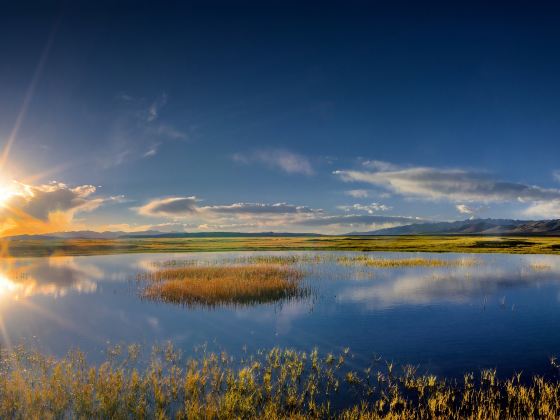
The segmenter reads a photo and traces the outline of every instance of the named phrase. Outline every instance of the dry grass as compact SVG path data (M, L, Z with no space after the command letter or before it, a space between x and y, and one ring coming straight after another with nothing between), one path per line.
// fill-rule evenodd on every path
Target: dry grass
M501 381L493 370L484 370L479 375L467 374L459 381L450 381L431 375L419 375L413 367L406 367L397 374L393 365L357 372L346 366L347 351L337 355L320 356L316 350L306 353L277 348L236 361L225 354L206 354L184 361L172 346L155 349L148 364L137 364L138 346L129 346L128 352L119 347L112 350L107 361L98 366L88 364L83 353L75 352L60 360L25 351L3 352L0 362L0 418L21 419L95 418L126 419L134 418L219 419L239 418L248 419L312 419L335 418L350 420L368 419L555 419L560 417L560 382L536 376L523 382L520 375Z
M480 261L474 258L449 260L428 258L411 258L401 259L375 258L365 255L359 255L361 256L347 257L341 257L337 259L338 263L345 265L362 265L375 268L388 268L425 267L468 267L480 264Z
M302 271L289 267L267 264L255 264L251 265L229 266L225 265L211 266L186 266L178 268L167 268L137 275L139 280L146 280L150 283L142 292L143 296L150 299L190 306L198 306L249 305L302 297L308 293L307 289L301 287Z
M162 238L99 240L76 239L72 240L34 240L28 239L1 241L0 245L8 248L4 254L19 257L62 255L87 255L129 253L179 252L248 251L324 250L355 251L433 252L502 253L535 254L560 254L560 237L494 237L464 236L396 236L386 237L376 236L364 237L324 236L322 237L262 237L228 238L224 237L208 238Z

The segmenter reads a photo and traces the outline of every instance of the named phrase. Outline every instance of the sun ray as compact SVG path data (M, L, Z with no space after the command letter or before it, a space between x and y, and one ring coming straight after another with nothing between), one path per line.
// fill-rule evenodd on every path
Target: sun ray
M38 63L36 67L29 85L28 86L21 106L12 129L4 147L0 154L0 170L3 169L9 157L10 152L25 118L26 114L35 92L36 87L41 75L51 49L58 24L58 21L51 31L47 40L46 44L43 49Z

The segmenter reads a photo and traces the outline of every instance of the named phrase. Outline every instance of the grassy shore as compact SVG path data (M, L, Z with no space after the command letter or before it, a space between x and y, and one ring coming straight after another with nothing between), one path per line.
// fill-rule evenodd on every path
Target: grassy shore
M234 266L221 265L209 266L187 266L176 268L165 268L151 272L139 273L137 279L148 283L141 294L144 298L189 306L215 307L220 306L240 306L274 302L281 300L299 298L307 295L307 289L300 287L300 282L304 274L295 268L283 265L261 264Z
M560 384L556 376L547 378L537 376L524 379L520 374L508 380L500 380L494 370L485 370L475 375L468 373L460 380L448 380L427 374L417 374L415 367L407 366L398 369L391 364L379 364L363 371L353 371L346 363L348 349L337 355L328 354L321 357L317 350L307 353L277 348L235 360L226 354L204 354L184 361L171 345L154 349L148 363L138 363L139 346L115 347L109 352L107 361L97 366L88 364L84 354L76 351L59 360L22 349L2 352L0 367L0 418L26 419L31 418L100 418L123 419L133 418L222 419L236 418L253 419L306 419L333 418L348 419L528 419L533 418L556 419L560 414Z
M61 255L67 256L130 253L181 252L243 251L292 250L323 250L368 251L431 252L503 253L540 254L560 254L560 238L552 237L491 237L469 236L435 236L359 237L326 236L322 237L280 237L236 238L192 238L170 239L129 239L107 240L22 240L4 241L2 256L27 257Z

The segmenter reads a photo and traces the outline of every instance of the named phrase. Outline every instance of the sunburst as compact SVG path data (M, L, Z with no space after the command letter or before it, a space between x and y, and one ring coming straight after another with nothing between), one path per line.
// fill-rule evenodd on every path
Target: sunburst
M3 182L1 183L0 184L0 207L4 207L11 198L17 194L17 192L13 186L11 182Z

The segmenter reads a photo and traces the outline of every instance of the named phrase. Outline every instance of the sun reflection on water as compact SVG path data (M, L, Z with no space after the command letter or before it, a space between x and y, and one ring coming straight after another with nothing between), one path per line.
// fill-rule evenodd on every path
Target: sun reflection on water
M94 266L77 264L73 257L52 257L44 260L20 262L17 266L9 260L0 263L0 298L5 299L18 300L36 295L45 295L57 297L65 296L71 291L79 293L91 293L97 291L97 280L105 274Z

